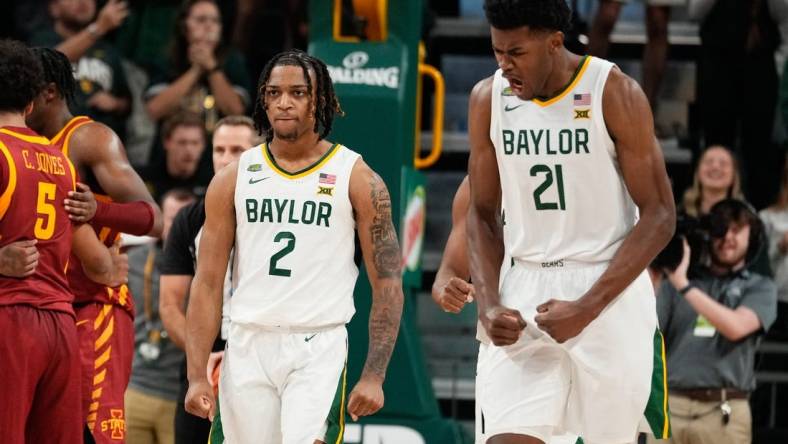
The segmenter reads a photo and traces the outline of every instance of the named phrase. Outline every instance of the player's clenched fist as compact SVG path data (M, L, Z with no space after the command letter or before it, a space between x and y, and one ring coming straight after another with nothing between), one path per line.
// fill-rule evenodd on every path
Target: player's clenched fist
M26 240L13 242L0 248L0 275L20 278L28 276L34 273L38 263L39 258L39 254L36 246L37 240Z
M442 289L439 298L439 304L444 311L454 313L460 313L465 304L473 301L474 293L474 289L473 285L466 281L457 277L452 277Z
M382 387L383 379L377 376L371 375L363 375L351 392L348 403L347 410L353 420L357 421L359 417L371 415L375 413L381 409L384 403L384 395Z
M499 305L495 305L487 309L481 318L482 324L494 345L499 346L504 346L514 344L520 337L524 328L526 327L526 323L519 311Z
M189 386L185 400L185 410L195 416L212 420L215 412L215 399L213 394L213 390L207 379L201 379L194 382L189 381Z
M537 314L534 319L538 327L547 333L560 344L579 335L588 324L597 317L600 310L595 310L591 307L583 306L580 301L564 301L551 299L537 307Z

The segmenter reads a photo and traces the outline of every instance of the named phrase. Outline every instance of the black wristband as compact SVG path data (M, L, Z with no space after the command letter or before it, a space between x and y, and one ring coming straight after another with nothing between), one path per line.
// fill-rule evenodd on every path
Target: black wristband
M692 289L697 287L694 284L690 283L684 287L680 289L678 289L678 291L681 295L685 295Z

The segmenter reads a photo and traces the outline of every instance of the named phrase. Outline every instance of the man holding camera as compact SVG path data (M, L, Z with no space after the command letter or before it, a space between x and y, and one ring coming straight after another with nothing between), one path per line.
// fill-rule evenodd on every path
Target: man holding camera
M760 248L763 230L757 215L746 203L728 198L712 207L709 217L708 257L693 268L692 279L688 278L691 250L685 241L683 258L674 271L666 270L668 282L663 283L658 293L657 304L660 325L665 335L668 365L673 437L669 442L699 444L745 444L751 442L751 416L748 401L749 393L755 389L754 360L759 339L776 319L776 287L769 278L747 270L746 266Z

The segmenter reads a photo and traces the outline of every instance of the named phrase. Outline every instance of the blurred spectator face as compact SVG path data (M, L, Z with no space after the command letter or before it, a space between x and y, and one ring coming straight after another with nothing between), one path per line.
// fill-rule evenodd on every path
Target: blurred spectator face
M226 124L221 126L213 133L213 167L215 173L234 161L238 160L243 152L254 145L255 139L255 135L253 130L247 126L243 125L232 125Z
M281 65L273 67L264 92L264 107L275 136L283 140L294 141L301 135L309 131L314 131L315 122L314 111L314 101L308 91L302 67L298 66ZM314 72L308 70L312 85L317 85ZM314 96L318 91L313 91Z
M66 27L74 29L81 29L88 25L94 17L96 12L96 5L95 0L53 0L50 5L50 13L55 21L62 22Z
M732 221L724 237L712 239L712 258L716 264L723 267L736 268L740 265L743 265L749 245L750 227L748 223Z
M189 14L186 18L185 23L186 38L189 43L200 42L205 42L218 43L221 35L221 20L220 13L217 7L213 2L203 1L194 4L191 8Z
M698 178L702 187L707 190L720 191L727 191L732 187L734 180L734 160L728 150L720 146L714 146L705 151L698 165Z
M180 125L175 128L167 139L166 137L163 142L166 154L166 165L168 173L172 176L178 178L188 178L193 176L197 169L201 155L205 147L205 138L203 129L199 126L185 125Z
M180 209L194 202L194 198L183 199L176 195L171 194L166 197L162 203L162 213L163 223L162 240L166 241L174 219Z

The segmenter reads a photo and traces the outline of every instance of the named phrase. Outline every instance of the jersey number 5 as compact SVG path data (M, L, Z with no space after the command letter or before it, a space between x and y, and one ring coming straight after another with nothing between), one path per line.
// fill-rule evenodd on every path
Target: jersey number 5
M291 271L292 270L278 267L278 261L280 260L290 253L295 250L296 239L294 234L288 231L284 231L276 234L273 241L277 243L284 241L288 242L285 246L271 257L269 268L269 274L276 276L291 277Z
M54 201L56 197L56 184L44 182L38 182L38 191L36 211L39 215L36 219L34 230L35 237L40 240L47 240L51 238L54 232L56 212L54 205Z
M546 174L544 180L533 192L535 204L537 210L565 210L565 201L562 170L561 165L555 165L555 181L557 186L558 196L558 203L554 202L543 202L541 195L554 183L553 172L549 165L537 164L530 169L530 176L534 177L542 173Z

